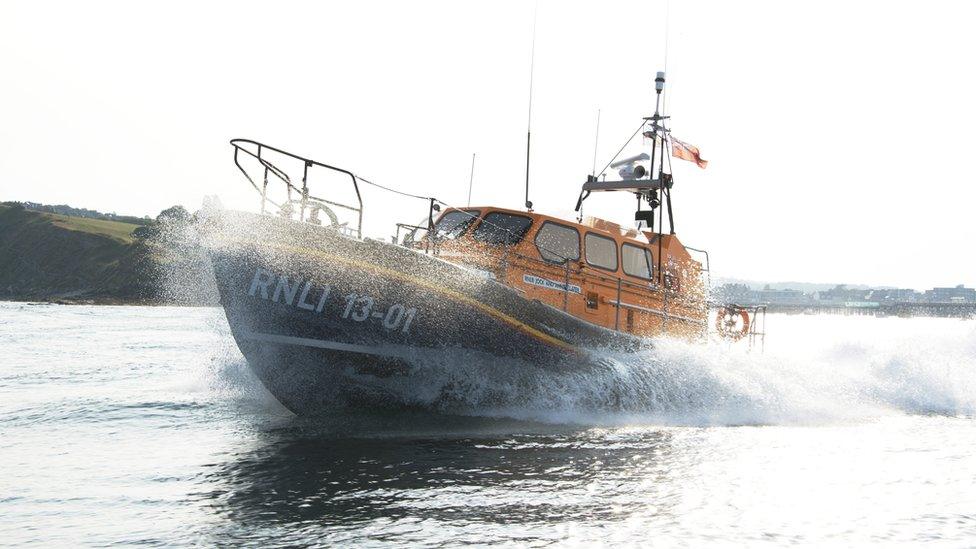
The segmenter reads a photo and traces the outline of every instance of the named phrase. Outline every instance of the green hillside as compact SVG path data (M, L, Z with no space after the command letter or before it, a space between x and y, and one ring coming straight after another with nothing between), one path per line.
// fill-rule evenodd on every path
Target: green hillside
M45 213L39 214L51 220L49 221L56 226L66 229L91 234L105 236L125 244L132 244L135 239L131 234L139 225L114 221L75 217L65 215Z
M154 254L150 246L131 235L137 225L115 221L85 218L26 210L17 205L0 204L0 299L21 300L86 301L116 303L138 303L159 301L155 289L156 272Z

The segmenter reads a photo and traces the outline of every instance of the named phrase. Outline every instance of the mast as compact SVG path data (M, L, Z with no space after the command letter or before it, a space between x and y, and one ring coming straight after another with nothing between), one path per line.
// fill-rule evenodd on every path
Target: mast
M665 80L665 73L662 71L658 71L655 80L656 102L655 112L652 123L653 133L651 172L653 179L654 165L654 158L657 148L658 137L660 133L662 143L661 160L660 167L658 171L658 179L662 184L660 187L662 196L667 192L663 184L663 173L664 145L665 136L662 127L657 123L662 119L659 110L661 99L661 95L664 88ZM658 235L658 266L657 270L658 274L659 284L663 285L664 277L662 272L663 258L663 207L659 212Z
M663 259L664 215L667 208L670 234L675 234L671 194L673 175L664 171L668 139L670 131L665 125L670 116L661 113L662 97L665 90L665 71L656 72L655 82L656 102L653 116L644 117L641 124L601 171L591 173L582 187L575 210L580 213L584 201L594 192L604 192L623 191L633 193L637 199L637 208L634 218L638 225L643 222L658 241L658 282L664 284ZM653 140L650 155L642 154L618 160L620 155L639 133ZM605 174L606 168L619 168L620 179L606 181ZM650 210L641 210L641 201L647 202ZM646 167L640 163L647 160L651 163Z

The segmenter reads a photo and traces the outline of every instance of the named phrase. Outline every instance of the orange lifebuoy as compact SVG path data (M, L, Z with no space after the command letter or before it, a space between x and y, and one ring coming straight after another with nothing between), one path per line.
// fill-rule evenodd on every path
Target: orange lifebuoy
M748 335L750 327L750 318L748 312L743 308L732 305L727 305L718 310L715 327L720 336L727 339L738 340Z

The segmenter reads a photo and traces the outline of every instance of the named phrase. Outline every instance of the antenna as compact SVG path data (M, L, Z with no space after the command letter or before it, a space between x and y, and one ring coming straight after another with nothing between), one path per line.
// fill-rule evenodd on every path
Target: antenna
M472 153L472 158L471 169L469 183L469 190L468 195L467 206L470 207L471 203L471 197L473 184L473 180L475 161L476 153Z
M533 33L531 54L530 67L530 80L529 93L528 116L527 141L526 158L525 183L525 206L527 210L532 211L532 203L529 199L530 154L531 136L532 106L534 77L534 60L538 6L538 0L535 2L535 9L533 23Z
M600 120L601 111L602 110L598 109L598 113L596 127L596 132L594 148L593 163L591 174L592 176L596 176L595 169L597 156L599 136Z

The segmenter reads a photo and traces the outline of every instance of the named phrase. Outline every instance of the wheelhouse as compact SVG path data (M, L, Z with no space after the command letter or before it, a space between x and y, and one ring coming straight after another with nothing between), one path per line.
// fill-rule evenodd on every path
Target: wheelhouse
M434 224L433 237L426 238L423 244L445 259L471 268L517 290L526 297L564 310L577 317L602 326L642 336L669 334L688 336L703 332L705 304L701 265L674 235L626 230L614 223L592 217L576 222L537 213L490 207L445 210Z

